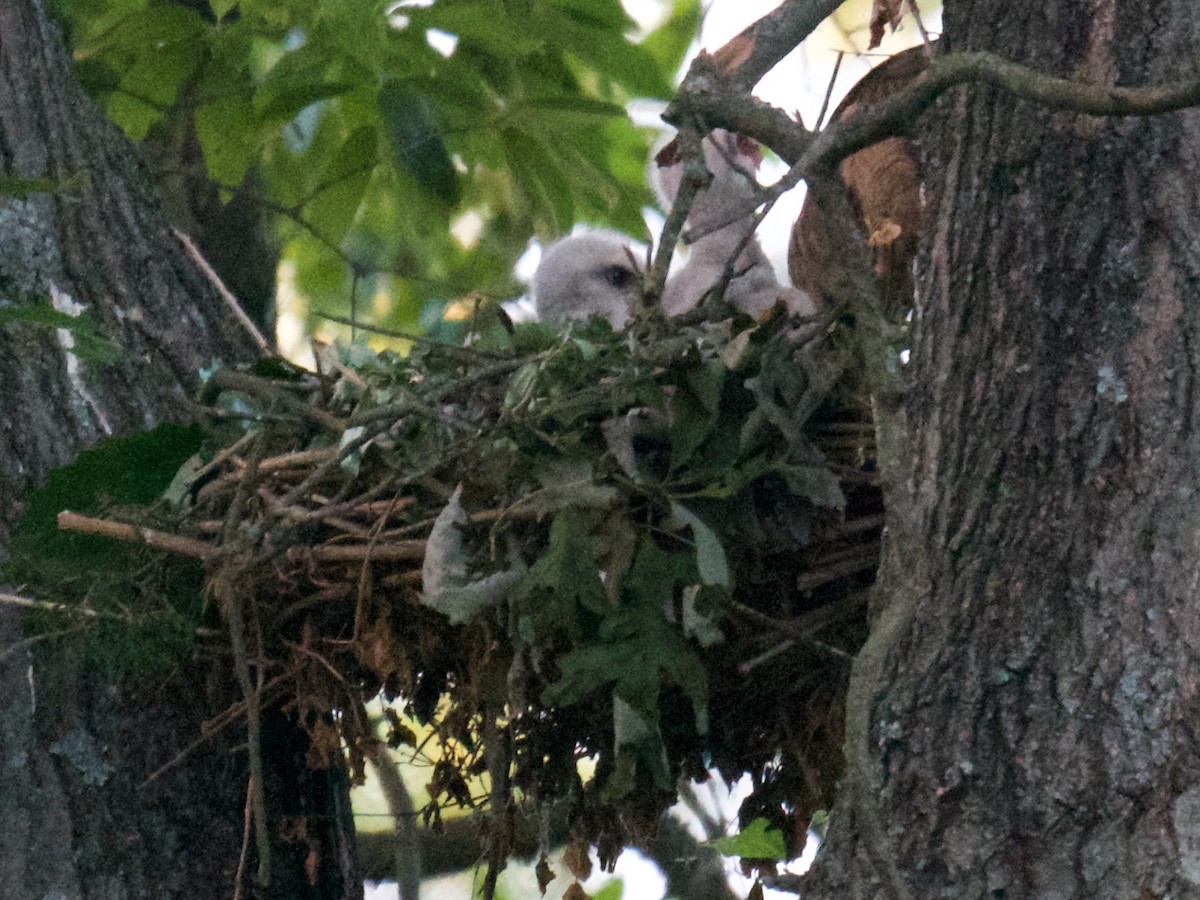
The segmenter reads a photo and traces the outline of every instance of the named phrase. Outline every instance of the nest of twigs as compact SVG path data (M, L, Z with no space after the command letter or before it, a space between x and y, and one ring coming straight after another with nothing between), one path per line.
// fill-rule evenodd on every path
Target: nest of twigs
M861 403L838 388L841 364L829 341L798 340L788 323L731 320L683 325L649 317L616 335L599 319L560 336L538 326L480 328L469 347L419 341L406 356L357 347L326 353L317 374L285 368L217 372L205 391L212 445L187 470L183 524L174 535L110 522L69 522L200 558L228 631L255 752L254 716L266 705L283 706L310 731L310 766L347 765L356 776L380 742L363 704L381 693L390 705L387 742L397 747L417 740L400 713L432 726L439 749L423 820L436 824L445 804L492 804L491 863L498 869L516 842L516 804L570 801L573 836L597 845L603 866L653 826L681 778L752 773L758 787L742 812L779 823L797 850L813 811L827 807L841 767L841 708L851 655L865 636L864 588L874 575L882 513L873 467L873 429ZM472 796L473 777L487 773L487 797ZM593 756L596 774L584 783L577 763Z

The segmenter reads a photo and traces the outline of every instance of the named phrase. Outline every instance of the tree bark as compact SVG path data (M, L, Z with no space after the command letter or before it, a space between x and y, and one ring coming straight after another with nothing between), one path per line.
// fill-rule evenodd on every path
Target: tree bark
M804 897L1141 898L1200 896L1200 501L1200 443L1196 439L1200 262L1199 111L1146 119L1108 120L1041 110L991 89L970 89L944 96L920 131L925 156L927 233L920 258L907 415L909 481L891 485L889 542L877 589L884 608L854 669L847 713L848 776ZM941 51L989 50L1049 73L1101 84L1163 84L1200 76L1200 24L1185 0L1048 0L1037 2L947 1Z
M136 150L89 102L74 80L66 53L41 0L0 0L0 311L8 311L0 325L0 557L25 495L49 473L104 437L126 435L167 420L184 419L202 367L253 360L256 347L168 225ZM242 839L247 765L237 726L212 739L166 776L150 784L145 778L198 738L203 720L214 712L205 701L205 672L194 662L166 679L112 684L83 666L67 642L26 643L15 606L0 605L0 823L0 898L223 898L232 897ZM345 819L346 784L304 771L302 733L276 721L268 764L283 815L307 816L312 825L307 845L279 848L279 876L269 890L244 889L242 897L361 897L353 878L353 846L330 836ZM89 314L91 327L117 351L107 364L86 357L70 331L39 326L20 313L47 300L67 315Z

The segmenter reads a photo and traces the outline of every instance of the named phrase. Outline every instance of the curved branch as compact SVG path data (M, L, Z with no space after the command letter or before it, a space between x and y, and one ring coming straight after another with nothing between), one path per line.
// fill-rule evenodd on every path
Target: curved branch
M807 172L819 168L831 169L847 156L885 138L906 133L914 120L948 89L970 83L990 84L1050 109L1100 116L1151 116L1200 105L1200 82L1152 87L1097 86L1051 76L985 52L961 52L933 60L922 74L887 98L863 105L855 113L815 135L780 110L747 95L736 79L722 69L719 58L703 54L695 60L677 96L663 116L672 124L693 115L712 127L723 127L763 142L787 162ZM787 179L792 187L805 176L796 173Z
M799 161L807 167L835 165L847 156L886 137L906 133L914 119L926 110L942 93L955 86L972 83L990 84L1008 91L1018 98L1037 103L1050 109L1100 116L1149 116L1180 110L1200 104L1200 81L1183 84L1151 87L1124 87L1091 85L1045 74L986 52L963 52L935 59L924 73L886 99L863 107L851 116L827 129L814 139Z

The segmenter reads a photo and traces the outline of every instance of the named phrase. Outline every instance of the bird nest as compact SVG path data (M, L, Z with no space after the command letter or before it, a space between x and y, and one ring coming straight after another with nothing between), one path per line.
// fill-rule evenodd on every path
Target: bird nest
M559 334L538 325L482 329L467 347L419 340L407 355L351 347L326 353L316 374L287 369L216 372L207 385L210 445L181 472L185 517L174 533L115 523L70 523L200 558L227 628L247 711L282 705L310 731L310 766L347 765L356 776L380 742L363 704L381 694L388 705L386 742L395 748L418 741L405 720L427 724L438 747L423 819L436 825L445 805L491 802L491 861L500 865L514 845L517 805L567 800L574 839L597 844L602 865L611 865L623 845L640 842L675 796L677 779L752 774L756 788L742 809L745 821L761 815L780 826L796 851L814 811L828 807L841 764L841 711L850 658L866 635L865 588L874 576L881 522L872 426L862 404L843 388L836 340L802 341L783 319L679 322L647 314L619 333L599 318ZM580 777L583 758L594 759L594 775Z

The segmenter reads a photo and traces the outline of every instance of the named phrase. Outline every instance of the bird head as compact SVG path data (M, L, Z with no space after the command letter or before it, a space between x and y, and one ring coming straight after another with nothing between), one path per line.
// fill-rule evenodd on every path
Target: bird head
M534 277L534 302L539 320L554 325L587 319L594 315L604 316L617 328L623 327L629 319L631 309L641 290L641 271L627 241L614 233L576 234L558 241L545 251Z

